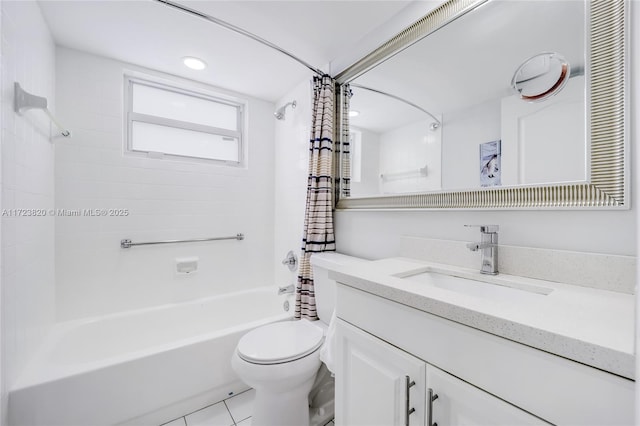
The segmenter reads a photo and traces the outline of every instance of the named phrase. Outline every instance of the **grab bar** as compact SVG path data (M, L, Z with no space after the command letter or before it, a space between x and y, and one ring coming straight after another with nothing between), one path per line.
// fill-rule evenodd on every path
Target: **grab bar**
M213 241L224 240L244 240L244 234L239 233L234 236L196 239L180 240L170 240L150 242L140 242L134 243L129 239L125 239L121 240L120 245L121 249L127 249L133 246L149 245L170 244L176 243L199 242Z

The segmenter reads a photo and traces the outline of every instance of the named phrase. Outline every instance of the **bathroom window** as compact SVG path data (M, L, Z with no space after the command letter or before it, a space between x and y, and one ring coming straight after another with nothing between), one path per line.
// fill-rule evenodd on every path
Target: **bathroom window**
M241 165L243 156L243 104L206 94L139 79L128 77L124 80L127 86L127 151L146 155L153 158L172 157L210 160L232 165Z

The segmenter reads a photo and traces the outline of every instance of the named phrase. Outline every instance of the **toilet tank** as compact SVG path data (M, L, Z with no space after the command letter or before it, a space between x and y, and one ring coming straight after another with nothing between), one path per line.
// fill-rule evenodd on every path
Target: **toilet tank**
M311 256L310 261L313 270L314 286L317 315L322 322L328 324L330 320L335 307L336 293L336 282L328 277L328 273L330 269L340 266L366 261L367 260L363 259L334 252L324 252L320 253L315 253Z

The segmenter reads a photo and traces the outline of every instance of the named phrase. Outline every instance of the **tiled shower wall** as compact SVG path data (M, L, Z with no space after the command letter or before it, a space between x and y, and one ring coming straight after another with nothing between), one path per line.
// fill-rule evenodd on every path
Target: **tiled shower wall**
M286 119L276 121L275 134L275 211L274 234L275 255L274 264L276 265L275 274L276 283L281 286L296 282L297 276L297 269L292 272L281 263L288 251L292 250L296 256L300 256L304 223L305 205L307 185L309 146L311 115L311 87L310 82L312 75L304 80L283 97L276 105L282 105L293 100L297 101L297 108L287 110Z
M202 297L273 284L274 146L274 107L272 103L213 88L98 56L59 47L56 54L57 95L59 119L74 131L73 139L58 142L56 149L56 209L125 209L128 216L84 217L56 217L56 289L57 319L62 320L97 315ZM231 167L202 162L175 161L124 154L123 82L125 73L135 72L246 99L248 127L245 140L248 146L247 167ZM120 240L146 241L231 236L244 232L246 240L120 248ZM186 277L175 274L176 258L199 258L199 271Z
M50 121L42 111L30 110L19 116L13 110L14 82L19 82L25 91L48 98L50 109L54 110L55 46L36 2L2 1L0 5L2 18L1 82L2 86L2 142L1 149L2 214L1 221L2 243L2 352L2 415L1 424L5 424L7 392L44 336L55 315L54 293L54 217L48 213L54 206L54 140L50 137L56 130L50 128Z

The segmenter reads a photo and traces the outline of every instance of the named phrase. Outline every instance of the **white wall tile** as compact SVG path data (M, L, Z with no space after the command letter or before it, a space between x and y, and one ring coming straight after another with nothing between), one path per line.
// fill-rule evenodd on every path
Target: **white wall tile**
M1 145L2 209L21 209L30 208L47 210L53 208L54 150L51 140L51 124L43 111L31 110L20 116L13 111L13 85L16 80L26 90L34 94L46 97L50 108L55 110L54 88L55 70L55 47L36 1L13 2L5 1L0 3L2 24L2 49L1 53L2 75L1 87L2 99L2 138ZM5 407L7 392L39 345L54 317L55 302L54 277L54 221L52 217L14 217L3 215L1 219L2 245L2 358L2 406ZM5 410L0 421L4 425Z
M247 98L248 133L248 168L232 168L206 163L160 160L123 154L123 73L128 70L159 75L154 72L105 58L59 47L57 51L57 86L59 115L74 132L74 138L56 145L56 207L60 209L127 208L130 214L124 217L56 217L57 318L63 320L185 300L273 284L274 158L273 152L274 136L273 103ZM246 240L119 249L119 240L126 238L138 241L231 236L241 232L246 235ZM174 274L175 257L200 257L199 272L185 279Z
M392 179L379 179L379 175L374 176L373 182L380 183L380 193L400 193L421 192L441 188L441 129L433 131L429 129L429 122L425 119L381 134L379 140L379 158L374 162L379 163L379 173L392 173ZM422 176L405 177L401 179L393 179L393 173L415 172L426 167L426 174ZM366 140L365 145L369 145L369 140Z
M278 102L278 106L295 99L297 103L296 109L287 111L286 120L276 121L275 172L275 265L275 277L277 285L286 285L297 281L297 271L291 272L281 262L289 250L293 250L296 255L300 257L303 231L308 171L308 157L311 117L311 87L309 81L313 77L309 74L309 80L304 80Z
M441 130L445 136L446 143L442 144L442 187L451 190L479 187L478 162L478 144L498 140L501 134L500 124L501 120L500 99L475 105L464 110L445 115L443 118L446 128Z

